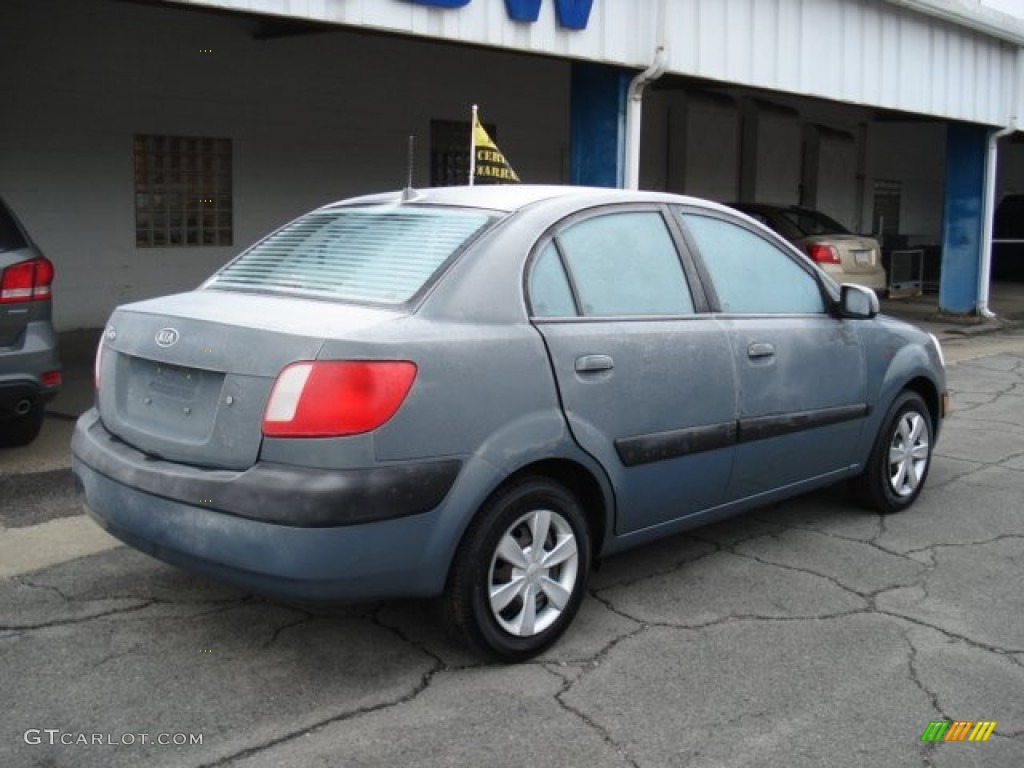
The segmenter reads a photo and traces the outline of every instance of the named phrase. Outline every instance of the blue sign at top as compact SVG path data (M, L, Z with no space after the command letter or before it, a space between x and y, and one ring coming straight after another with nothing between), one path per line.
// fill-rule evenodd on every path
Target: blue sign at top
M456 8L468 5L471 0L407 0L416 4L427 5L440 8Z
M594 0L554 0L557 19L560 26L567 29L582 30L586 28ZM512 21L537 22L543 0L505 0L507 14ZM439 8L453 9L463 7L469 4L472 0L406 0L412 3Z

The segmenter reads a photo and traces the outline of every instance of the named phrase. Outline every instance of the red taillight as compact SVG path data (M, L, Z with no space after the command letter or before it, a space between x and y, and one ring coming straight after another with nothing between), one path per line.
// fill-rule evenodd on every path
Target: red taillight
M62 381L62 375L60 371L46 371L40 377L40 381L44 387L54 387L60 385Z
M4 269L0 278L0 303L9 303L32 300L33 282L35 272L35 266L34 261L25 261L10 266Z
M0 303L13 303L51 298L51 286L54 276L53 263L41 256L33 259L17 263L5 268L0 275Z
M33 299L51 298L52 294L52 283L55 275L55 271L52 262L41 256L34 260L36 267L35 275L33 283Z
M395 414L409 392L416 375L416 365L406 361L318 361L292 363L279 374L270 395L263 418L263 435L275 437L320 437L350 435L371 431L383 425Z
M838 251L834 246L821 244L811 244L807 246L808 254L813 261L826 264L840 264L840 257Z

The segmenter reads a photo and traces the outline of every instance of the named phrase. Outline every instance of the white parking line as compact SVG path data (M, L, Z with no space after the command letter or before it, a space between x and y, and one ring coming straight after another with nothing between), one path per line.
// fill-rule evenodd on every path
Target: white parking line
M0 578L18 575L101 552L120 546L120 542L107 534L85 515L80 515L48 521L38 525L22 528L0 529Z

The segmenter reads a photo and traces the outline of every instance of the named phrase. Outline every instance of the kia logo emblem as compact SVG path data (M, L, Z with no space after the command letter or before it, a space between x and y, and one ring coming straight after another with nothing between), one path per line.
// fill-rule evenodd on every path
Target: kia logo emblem
M167 348L172 346L178 342L179 338L179 333L176 329L167 327L158 331L155 337L156 344L162 348Z

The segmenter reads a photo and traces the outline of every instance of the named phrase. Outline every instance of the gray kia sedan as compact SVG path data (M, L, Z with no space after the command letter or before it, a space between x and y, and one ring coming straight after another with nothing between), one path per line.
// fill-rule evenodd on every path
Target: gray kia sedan
M889 514L911 505L922 489L947 401L943 357L934 336L879 314L876 295L862 286L838 286L789 243L735 210L701 200L665 194L567 187L494 186L422 190L357 198L322 207L284 226L238 256L194 291L119 307L109 320L96 356L97 407L80 418L73 439L74 469L96 522L122 540L165 561L263 592L295 597L357 600L438 596L454 633L479 650L512 662L538 654L565 632L585 594L589 570L600 557L843 479L874 509Z

